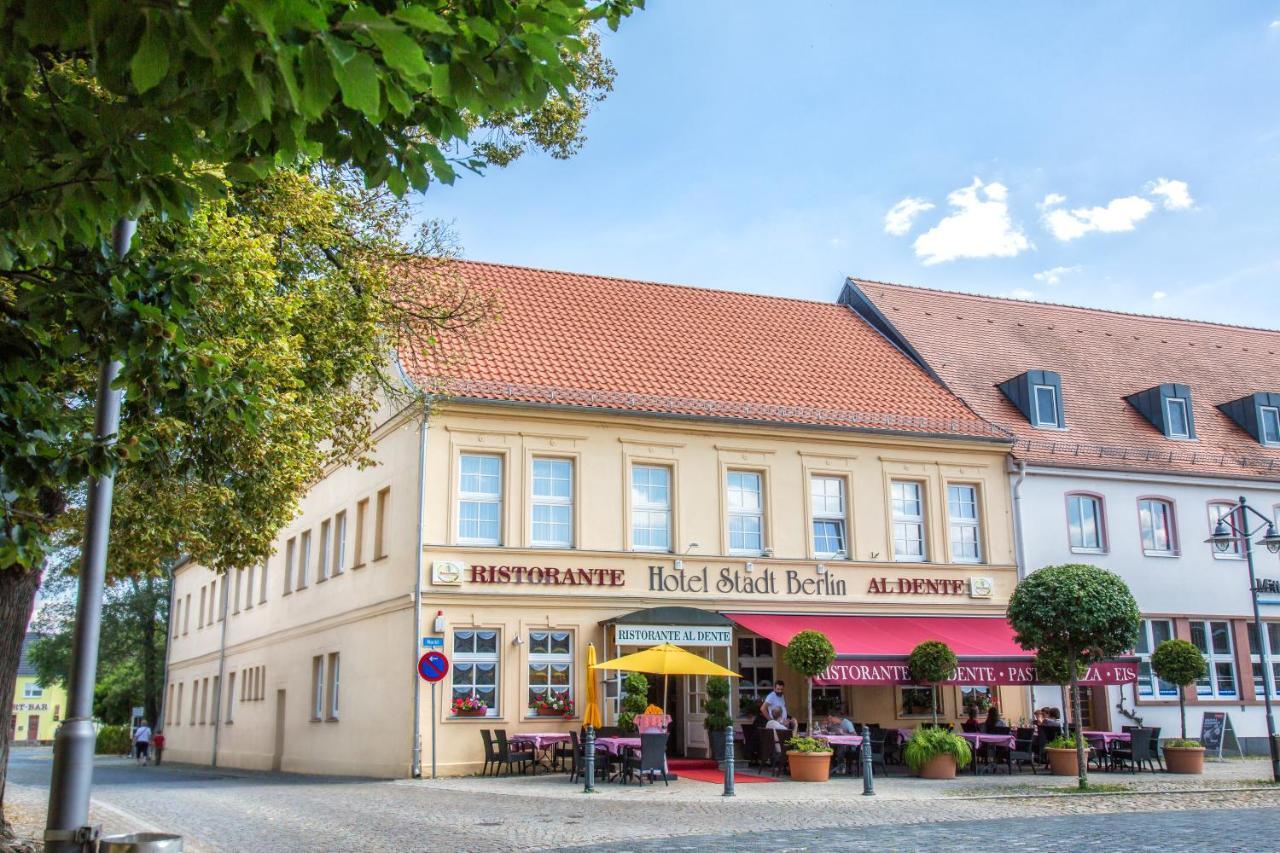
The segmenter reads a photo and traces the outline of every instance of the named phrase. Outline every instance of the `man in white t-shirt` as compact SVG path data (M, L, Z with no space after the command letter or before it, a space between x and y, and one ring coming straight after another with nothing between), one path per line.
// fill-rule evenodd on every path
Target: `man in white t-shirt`
M140 723L139 727L135 730L133 739L134 747L134 753L139 765L144 765L148 763L149 755L150 743L152 736L152 731L147 722L144 718Z
M777 717L788 726L792 725L792 721L787 711L783 682L779 680L774 683L774 689L766 696L761 705L760 712L768 721ZM779 711L778 715L773 714L775 709Z

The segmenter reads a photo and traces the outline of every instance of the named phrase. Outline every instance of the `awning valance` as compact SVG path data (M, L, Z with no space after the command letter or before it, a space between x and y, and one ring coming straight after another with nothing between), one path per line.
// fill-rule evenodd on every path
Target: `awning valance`
M906 616L824 616L781 614L729 614L724 614L744 628L784 646L801 630L816 630L830 638L838 657L828 671L813 681L818 685L861 684L913 684L905 661L914 647L927 640L939 640L949 645L961 662L949 683L963 684L1030 685L1039 683L1034 666L1034 655L1017 645L1012 627L1001 617ZM1125 684L1137 681L1137 661L1103 661L1090 666L1082 684Z

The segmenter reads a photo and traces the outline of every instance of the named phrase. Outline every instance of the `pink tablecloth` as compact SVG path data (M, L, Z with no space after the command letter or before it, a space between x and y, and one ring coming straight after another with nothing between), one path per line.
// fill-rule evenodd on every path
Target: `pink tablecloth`
M556 743L569 742L571 738L569 733L543 732L541 733L521 733L512 735L507 739L511 742L520 742L529 743L536 749L544 749Z
M823 740L832 745L837 745L859 747L864 739L860 736L856 735L844 735L824 734L820 733L814 735L815 738Z
M642 741L640 737L604 737L595 739L595 745L597 750L602 750L614 755L620 755L625 750L629 748L634 749L640 749Z
M1115 741L1126 742L1131 742L1131 734L1127 732L1097 731L1085 731L1083 734L1092 746L1100 746L1105 750L1109 750L1111 743Z
M1015 748L1016 742L1016 737L1011 734L998 734L961 732L960 736L966 739L971 745L976 747L988 744L1004 747L1011 749Z

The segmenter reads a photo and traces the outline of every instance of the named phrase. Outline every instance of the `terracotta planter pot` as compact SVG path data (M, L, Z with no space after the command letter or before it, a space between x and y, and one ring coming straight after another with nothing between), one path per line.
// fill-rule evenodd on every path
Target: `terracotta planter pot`
M1047 756L1049 768L1052 775L1067 776L1078 776L1079 772L1078 758L1076 749L1045 748L1045 752Z
M832 752L828 751L824 752L804 753L793 751L788 751L788 761L792 779L796 781L809 782L826 782L829 778Z
M1164 747L1164 759L1168 772L1186 774L1201 774L1203 770L1205 749L1201 747Z
M565 716L564 712L551 709L538 707L535 712L535 715L539 717L563 717Z
M920 778L931 779L955 779L957 768L954 756L944 754L935 756L919 768L917 774Z

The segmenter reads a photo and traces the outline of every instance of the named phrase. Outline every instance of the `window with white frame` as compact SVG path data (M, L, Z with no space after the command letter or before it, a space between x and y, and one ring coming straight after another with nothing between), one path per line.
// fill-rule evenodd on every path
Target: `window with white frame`
M316 575L317 583L325 581L328 576L330 557L331 521L326 519L321 523L319 537L319 552L316 566L317 570Z
M971 563L978 563L982 561L981 544L981 529L977 486L969 484L948 484L948 511L951 549L951 557L954 562Z
M1265 406L1259 409L1260 424L1259 429L1261 440L1264 445L1280 445L1280 408Z
M454 630L454 654L452 664L452 699L458 699L474 696L485 703L488 716L498 716L499 698L497 688L500 660L498 631L477 628L476 630Z
M759 705L773 688L775 677L775 650L771 641L761 636L737 636L737 671L742 677L738 682L740 711L754 714Z
M540 547L573 547L573 461L568 459L549 457L535 457L532 462L531 515L531 544Z
M241 596L241 592L243 587L244 573L244 568L237 568L235 571L235 582L232 614L238 614L240 610Z
M1057 389L1051 385L1035 385L1034 390L1035 412L1035 426L1058 428L1058 408Z
M1272 697L1280 696L1280 659L1276 656L1280 655L1280 622L1263 622L1265 647L1271 667L1270 678L1265 678L1262 662L1262 648L1255 625L1251 622L1247 624L1247 629L1255 697L1263 697L1269 688Z
M529 631L528 672L528 713L534 714L539 703L559 699L567 701L572 700L572 632L553 630L533 630Z
M922 484L914 481L891 481L891 508L892 512L894 560L904 562L921 562L927 559L925 536L924 509Z
M234 671L228 674L228 684L225 723L230 724L234 723L234 714L236 699L236 674Z
M1069 542L1071 550L1079 552L1102 553L1106 548L1106 538L1102 499L1098 496L1086 494L1068 494L1067 499Z
M328 654L328 664L326 697L326 720L335 721L339 719L339 692L340 656L338 652Z
M814 554L820 558L833 558L842 553L847 556L845 482L843 477L814 475L810 480Z
M459 464L460 474L458 504L458 540L460 544L501 545L500 523L501 513L501 480L502 460L500 456L491 454L461 454Z
M252 563L246 570L246 575L244 609L251 609L254 605L254 597L255 567Z
M1173 505L1169 501L1153 498L1144 498L1139 501L1139 514L1143 551L1148 556L1175 556L1178 552L1175 530Z
M1239 559L1243 557L1243 548L1241 540L1234 533L1241 527L1239 514L1235 510L1235 504L1226 502L1217 502L1209 504L1209 529L1211 534L1215 531L1220 520L1233 537L1226 550L1220 550L1216 544L1210 544L1214 558L1221 559Z
M315 722L323 719L324 708L325 662L324 655L317 655L313 657L312 668L311 712L310 719Z
M43 698L43 689L37 682L27 682L24 686L23 697L28 699Z
M301 533L299 541L299 557L297 565L296 586L297 590L305 589L308 584L309 571L311 556L311 530Z
M1167 436L1175 438L1190 438L1189 416L1186 399L1169 397L1165 400L1166 408L1166 418Z
M346 510L336 513L334 520L333 543L332 576L340 575L345 567L346 535Z
M1197 695L1204 696L1234 698L1238 693L1231 625L1228 621L1193 620L1190 624L1191 641L1203 654L1208 665L1207 674L1196 683Z
M732 470L727 472L726 489L728 515L729 549L731 554L754 556L760 555L764 548L764 516L763 509L762 476L760 472Z
M265 604L267 600L267 589L269 569L269 560L264 559L261 569L260 585L259 604ZM248 591L252 597L252 583L249 583L250 590Z
M671 469L665 466L636 463L631 466L631 525L632 547L636 550L668 552L672 550L672 514Z
M286 544L283 585L283 595L289 595L292 591L294 569L296 558L296 538L290 538Z
M1164 619L1143 619L1134 652L1139 659L1139 671L1137 690L1139 696L1147 698L1178 698L1178 687L1155 676L1151 666L1151 656L1161 643L1174 637L1172 620Z

